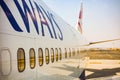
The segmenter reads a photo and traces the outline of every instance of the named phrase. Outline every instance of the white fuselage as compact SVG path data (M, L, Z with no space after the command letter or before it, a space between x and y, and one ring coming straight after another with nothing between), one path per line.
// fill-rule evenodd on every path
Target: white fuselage
M80 67L80 71L79 75L81 74L85 66L84 58L84 54L80 53L80 49L85 47L79 45L83 45L87 43L86 42L82 35L76 30L59 17L52 11L40 0L39 1L35 0L14 0L10 1L6 0L1 0L0 3L0 55L0 80L51 80L56 79L60 80L58 78L67 76L69 80L71 79L69 79L71 72L66 70L68 65L69 66L74 67L78 65L82 65ZM75 56L80 56L80 60L76 59L75 60ZM76 78L73 76L71 76L72 78Z

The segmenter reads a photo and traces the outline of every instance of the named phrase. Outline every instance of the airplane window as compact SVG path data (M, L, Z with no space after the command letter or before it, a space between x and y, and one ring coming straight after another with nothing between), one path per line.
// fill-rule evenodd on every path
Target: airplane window
M62 60L62 53L61 48L59 48L60 54L59 53L60 57L59 59Z
M75 55L75 49L73 47L73 52L72 53L74 57Z
M29 52L30 63L30 67L31 69L35 68L35 52L33 48L31 48Z
M67 49L65 47L65 58L67 58Z
M52 64L54 61L54 50L55 49L51 48L51 60Z
M49 64L49 49L47 47L45 50L46 62L46 64Z
M78 48L77 53L79 56L79 50Z
M69 57L71 57L71 49L69 47Z
M42 48L39 48L38 51L38 60L39 58L38 62L39 60L39 65L42 66L43 64L43 52Z
M17 52L17 58L18 66L18 70L19 72L23 72L25 69L25 53L23 48L19 48Z
M55 51L56 55L56 61L58 61L58 49L56 47Z

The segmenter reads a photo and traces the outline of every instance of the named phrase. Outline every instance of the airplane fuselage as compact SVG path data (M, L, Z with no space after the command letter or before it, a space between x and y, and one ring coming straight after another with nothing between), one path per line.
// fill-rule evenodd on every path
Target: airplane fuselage
M85 48L83 46L79 46L86 44L86 42L82 35L58 16L51 10L40 0L41 1L35 0L14 0L10 1L6 0L0 0L0 52L0 80L53 80L53 76L57 76L58 78L61 76L69 78L66 80L77 78L81 75L84 70L85 64L85 54L80 53L81 48ZM77 77L71 76L70 77L71 72L67 71L68 70L63 68L68 67L73 67L75 63L76 67L77 65L81 65L80 68L80 72ZM79 56L80 59L75 59L76 56ZM54 78L54 80L58 79Z

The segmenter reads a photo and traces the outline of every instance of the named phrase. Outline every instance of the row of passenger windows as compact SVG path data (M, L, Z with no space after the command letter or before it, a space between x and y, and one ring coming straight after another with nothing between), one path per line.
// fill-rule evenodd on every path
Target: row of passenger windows
M54 48L56 49L50 48L52 49L45 48L45 55L43 54L43 50L44 49L40 48L38 50L38 58L39 66L42 66L44 62L44 57L45 59L45 63L48 64L49 64L49 63L51 59L52 64L56 59L56 63L58 60L62 60L62 55L63 57L61 48ZM19 72L23 72L25 70L26 64L25 52L23 48L19 48L17 52L17 56L18 66L18 70ZM30 48L29 53L29 58L30 68L33 69L35 68L36 63L36 59L35 52L34 48ZM72 50L72 53L70 48L69 47L69 52L68 54L66 47L65 50L65 58L73 56L75 56L75 49ZM78 55L79 54L79 50L77 50Z

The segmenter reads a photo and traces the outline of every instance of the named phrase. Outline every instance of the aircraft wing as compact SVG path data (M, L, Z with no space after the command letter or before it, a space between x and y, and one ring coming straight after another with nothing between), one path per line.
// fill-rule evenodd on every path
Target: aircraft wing
M85 46L89 46L94 44L98 44L108 42L120 40L120 38L117 39L107 40L94 42L89 42L88 44L82 45Z

